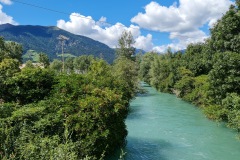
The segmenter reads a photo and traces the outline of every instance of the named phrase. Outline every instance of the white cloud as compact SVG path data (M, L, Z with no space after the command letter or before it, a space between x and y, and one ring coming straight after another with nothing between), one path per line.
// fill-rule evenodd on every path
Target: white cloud
M172 32L170 33L170 37L169 37L172 41L172 43L166 45L156 46L153 47L153 51L160 52L160 53L164 53L169 47L174 51L182 50L185 49L188 44L192 43L205 42L203 41L209 37L205 32L204 34L204 32L200 30L195 30L197 31L187 32L186 33Z
M161 32L170 32L170 38L174 42L168 45L159 46L155 46L153 49L161 52L167 48L170 47L174 49L182 49L186 47L189 43L202 42L207 36L200 28L207 24L211 28L215 22L227 11L229 7L233 2L229 0L179 0L179 6L176 2L169 7L162 6L156 2L152 2L145 6L145 13L139 13L131 19L131 22L138 24L140 27L151 30Z
M4 4L11 5L12 4L11 0L0 0L0 2Z
M134 47L139 49L143 49L145 51L151 51L153 49L152 36L153 35L149 34L145 37L146 36L140 36L135 39L135 42Z
M139 13L131 19L131 22L136 24L140 26L132 25L128 27L120 23L119 22L113 25L107 23L107 17L101 17L97 22L90 16L84 16L78 13L71 13L69 21L61 20L56 21L58 27L78 35L83 35L106 44L114 49L117 46L118 40L124 30L131 32L135 40L134 47L148 51L154 50L160 52L164 52L169 46L174 50L178 50L185 49L187 45L191 43L202 42L209 36L200 29L207 24L210 27L227 11L229 7L233 2L229 0L179 0L179 4L175 2L174 4L168 7L162 6L158 3L154 1L145 6L145 13ZM152 30L158 32L170 32L169 38L173 41L169 44L160 46L154 46L152 41L153 37L150 33L146 36L141 35L141 28Z
M1 4L0 6L0 24L10 23L11 24L16 24L18 23L14 21L13 19L14 18L10 16L3 12L2 9L3 8Z
M179 6L176 5L176 3L169 7L162 6L156 2L152 2L148 4L145 8L145 13L140 13L131 19L131 22L135 23L144 28L164 32L183 32L195 30L207 23L211 23L222 16L222 14L226 12L231 4L234 3L229 0L217 0L219 1L213 0L179 0Z
M145 47L143 44L143 40L144 41L151 45L149 41L151 38L150 34L147 37L141 36L140 28L138 26L130 25L130 27L127 27L120 23L116 23L115 25L110 25L106 23L106 17L101 17L99 21L96 22L91 16L84 16L78 13L72 13L70 16L70 20L68 21L62 20L58 20L57 22L57 26L72 33L80 35L83 35L106 44L111 47L114 48L117 46L118 40L120 37L123 31L125 30L129 32L130 31L135 39L136 39L136 46L137 46L150 49L149 48L145 43Z

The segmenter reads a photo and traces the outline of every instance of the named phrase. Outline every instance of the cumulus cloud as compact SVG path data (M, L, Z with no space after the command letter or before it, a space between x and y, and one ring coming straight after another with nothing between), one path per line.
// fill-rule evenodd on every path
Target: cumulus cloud
M145 37L146 36L140 36L135 39L135 42L134 47L140 49L147 51L151 51L153 49L152 36L153 35L149 34Z
M179 0L179 6L176 2L172 5L168 7L162 6L158 3L154 1L145 6L145 13L139 13L131 19L131 22L137 24L141 27L147 29L155 31L164 32L170 32L170 38L174 40L178 39L179 43L174 43L167 45L155 47L153 49L161 51L169 47L180 48L185 47L188 43L200 42L204 40L207 36L204 32L199 29L206 24L211 28L215 22L227 11L229 7L233 2L229 0Z
M175 32L171 32L169 37L172 41L172 43L166 45L156 46L153 47L153 51L162 53L166 51L169 47L174 51L177 51L185 49L188 44L192 43L205 42L203 41L209 37L205 32L204 34L204 32L200 30L196 30L196 31L187 32L183 33Z
M18 23L14 21L13 19L14 18L10 16L3 12L2 9L3 8L1 4L0 6L0 24L10 23L11 24L16 24Z
M140 13L131 19L131 22L135 23L144 28L164 32L183 32L195 30L207 23L211 24L222 16L222 14L226 12L231 4L234 3L229 0L217 0L219 1L213 0L179 0L179 6L176 5L176 3L169 7L162 6L156 2L152 2L148 4L145 8L145 13Z
M11 5L12 4L11 0L0 0L0 2L4 4Z
M144 13L139 13L131 19L131 22L138 25L131 25L128 27L119 22L113 25L107 23L107 17L101 17L97 22L90 16L84 16L78 13L72 13L67 21L61 19L56 22L58 27L78 35L83 35L104 43L113 48L117 47L117 43L119 38L124 30L131 32L135 40L134 47L148 51L154 50L160 52L164 52L169 46L174 50L178 50L185 49L189 43L203 42L208 36L206 33L201 30L202 27L207 25L210 27L227 11L229 6L234 3L230 0L179 0L179 4L175 2L175 3L168 7L160 5L159 3L153 1L146 5ZM170 36L169 37L172 41L172 43L165 45L159 46L155 46L152 41L153 37L151 34L144 36L141 33L141 28L158 32L168 32Z
M152 45L149 41L150 39L151 41L151 35L146 36L148 37L141 36L140 27L133 25L131 25L128 27L120 23L116 23L115 25L111 25L107 24L107 20L106 17L101 17L99 21L95 21L91 16L84 16L78 13L72 13L70 16L70 20L68 21L62 20L58 20L57 22L57 26L72 33L80 35L83 35L106 44L111 47L114 48L117 46L118 40L124 30L132 33L133 37L137 40L135 46L140 47L145 49L149 49L152 47L147 46L147 44ZM146 43L145 45L143 44Z

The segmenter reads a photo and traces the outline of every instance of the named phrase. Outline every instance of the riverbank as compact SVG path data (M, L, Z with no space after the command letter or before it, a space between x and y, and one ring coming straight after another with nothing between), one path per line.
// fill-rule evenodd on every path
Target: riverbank
M188 160L230 160L237 160L240 156L240 143L236 138L236 132L224 126L207 119L200 109L180 99L173 95L159 92L144 83L144 87L149 93L139 95L131 102L130 109L130 113L127 118L126 123L128 131L127 144L124 152L128 153L124 156L126 160L133 160L137 159L152 160L158 159L165 160L173 160L177 159ZM118 158L117 156L112 158L112 160Z

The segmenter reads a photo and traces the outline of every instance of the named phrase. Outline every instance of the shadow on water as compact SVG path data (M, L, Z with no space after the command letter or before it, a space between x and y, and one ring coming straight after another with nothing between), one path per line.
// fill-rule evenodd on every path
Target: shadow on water
M162 151L172 148L172 146L170 143L163 140L157 140L141 139L130 137L128 137L127 140L127 144L123 151L125 153L124 160L168 160L168 159L164 154ZM121 149L119 149L112 155L106 158L106 160L118 160L122 152Z
M141 109L140 107L136 106L129 108L129 113L127 119L130 120L137 119L141 119L142 117L141 113L140 115L139 113Z

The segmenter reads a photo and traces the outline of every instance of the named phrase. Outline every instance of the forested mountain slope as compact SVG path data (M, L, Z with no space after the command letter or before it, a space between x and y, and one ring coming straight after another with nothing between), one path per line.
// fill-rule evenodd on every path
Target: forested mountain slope
M3 36L6 41L12 41L20 43L23 47L24 54L29 50L34 50L37 52L43 52L47 54L51 60L60 57L57 55L61 54L61 44L57 36L62 35L70 39L65 42L64 48L64 52L75 56L79 56L85 54L89 55L93 55L96 57L102 57L107 61L111 63L115 56L115 51L104 44L84 36L76 35L61 29L57 27L51 26L43 26L21 25L16 26L9 24L4 24L0 26L0 36Z

